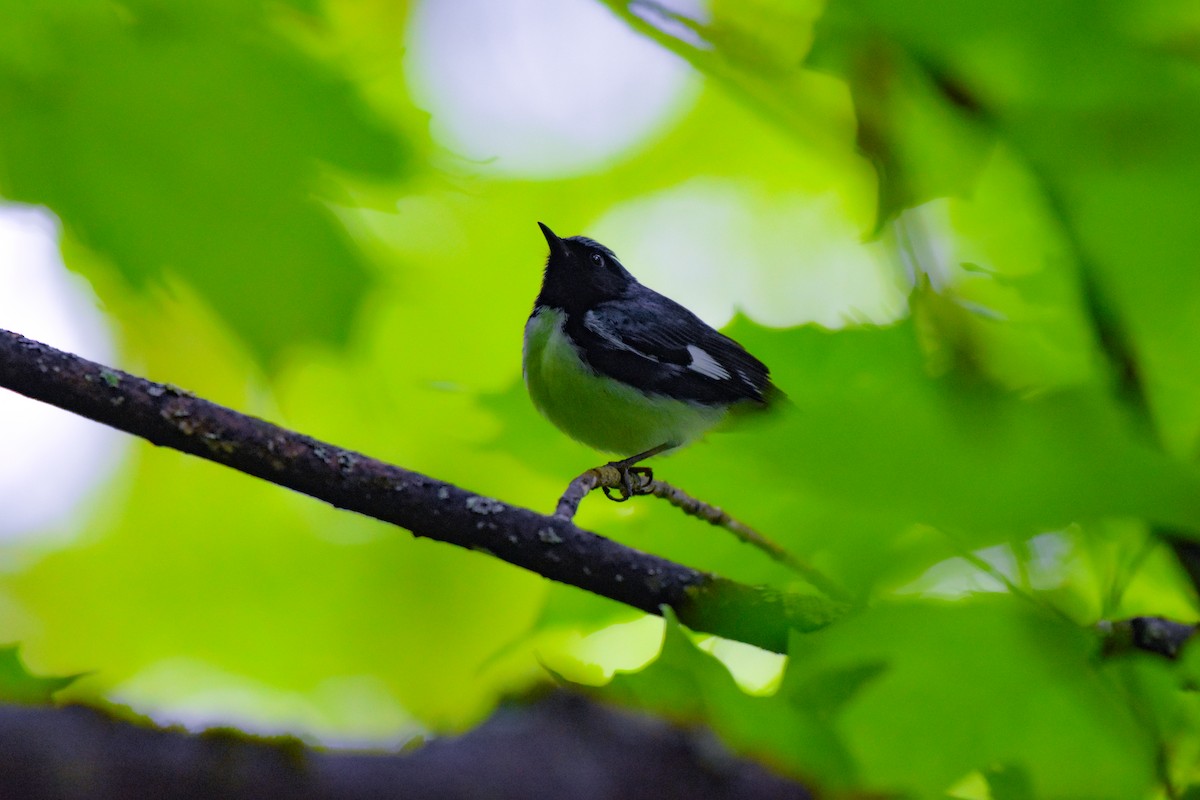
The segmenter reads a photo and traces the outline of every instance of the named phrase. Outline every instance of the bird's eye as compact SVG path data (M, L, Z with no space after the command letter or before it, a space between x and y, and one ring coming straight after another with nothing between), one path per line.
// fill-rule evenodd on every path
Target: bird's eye
M603 267L605 262L604 263L604 258L601 254L597 253L593 253L591 256L591 261L598 267Z

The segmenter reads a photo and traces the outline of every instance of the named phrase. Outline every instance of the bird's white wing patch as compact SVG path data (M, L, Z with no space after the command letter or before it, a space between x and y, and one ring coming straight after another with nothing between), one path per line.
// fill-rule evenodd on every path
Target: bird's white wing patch
M614 347L631 352L650 361L659 362L658 358L650 354L645 353L633 347L621 338L614 329L612 325L607 323L600 315L593 311L588 311L584 316L584 327L603 339Z
M695 345L687 345L687 350L691 358L687 368L707 377L719 380L726 380L731 377L730 373L706 351Z

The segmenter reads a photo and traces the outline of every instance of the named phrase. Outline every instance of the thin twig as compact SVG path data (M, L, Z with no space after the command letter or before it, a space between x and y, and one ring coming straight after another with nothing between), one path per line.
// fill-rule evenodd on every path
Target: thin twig
M832 599L848 603L853 602L851 595L816 569L795 556L781 546L730 515L722 509L693 497L677 487L643 473L630 473L633 480L633 495L649 495L665 500L688 515L696 517L730 532L740 541L758 549L769 557L791 569L806 582ZM604 465L586 471L573 480L558 501L554 516L566 520L572 520L585 496L598 488L623 489L623 478L621 471L611 465Z
M572 480L558 502L553 516L566 521L573 520L580 504L586 496L600 486L600 467L586 471ZM614 488L619 484L613 484Z

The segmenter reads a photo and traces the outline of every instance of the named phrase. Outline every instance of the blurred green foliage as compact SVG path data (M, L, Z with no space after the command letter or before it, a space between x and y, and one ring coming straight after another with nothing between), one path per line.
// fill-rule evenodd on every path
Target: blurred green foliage
M695 647L681 628L669 621L661 654L651 666L633 675L619 675L597 693L602 697L650 709L683 722L704 721L740 750L839 792L872 785L918 797L935 797L981 764L1019 767L1041 797L1127 798L1145 796L1154 781L1155 738L1107 665L1097 665L1089 635L1069 622L1026 605L989 599L949 607L923 603L882 603L828 630L793 638L788 665L776 691L767 697L751 697L738 688L721 662ZM1158 694L1177 691L1163 680L1151 687Z
M51 206L77 237L107 259L131 283L138 286L167 272L186 281L259 355L270 356L298 338L345 342L353 315L369 286L365 259L324 206L313 201L323 166L378 179L395 178L409 157L403 138L370 111L343 76L310 58L272 32L264 3L223 2L189 6L155 0L137 0L119 5L101 0L30 3L13 0L0 5L5 24L0 36L0 106L6 111L0 132L0 175L8 199Z
M650 3L605 2L623 21L691 63L706 79L695 105L673 125L591 175L529 181L456 160L430 143L404 86L404 3L124 2L0 2L0 195L47 206L64 220L68 265L90 280L116 328L124 366L309 433L521 505L548 510L567 480L597 459L536 416L519 382L521 331L540 278L543 244L534 222L591 234L611 210L706 178L741 191L783 228L797 203L824 203L893 256L891 291L908 296L896 319L771 330L742 315L728 330L768 363L796 406L790 412L660 460L658 475L743 518L850 588L865 608L821 633L793 637L785 671L763 692L742 689L738 657L715 658L670 620L658 660L595 691L623 703L711 726L734 747L837 793L874 791L916 797L1179 797L1196 780L1200 747L1193 656L1174 666L1136 655L1105 662L1089 626L1100 619L1150 613L1194 620L1197 596L1154 531L1200 532L1200 225L1200 17L1187 2L877 2L870 0L712 2L709 18L688 20ZM578 639L635 616L628 609L474 554L422 541L227 471L139 443L84 510L71 539L30 537L0 545L0 639L20 642L36 673L90 673L63 695L114 698L166 719L218 708L227 722L355 739L464 728L483 717L501 696L545 677L582 653ZM805 590L782 566L659 503L606 504L592 499L578 521L612 538L737 580ZM736 241L745 262L725 265L714 291L749 280L770 288L793 267L773 245ZM639 647L612 634L609 671Z
M67 687L80 676L75 676L46 678L31 674L21 662L18 645L0 646L0 697L6 702L28 703L33 704L50 702L56 692Z

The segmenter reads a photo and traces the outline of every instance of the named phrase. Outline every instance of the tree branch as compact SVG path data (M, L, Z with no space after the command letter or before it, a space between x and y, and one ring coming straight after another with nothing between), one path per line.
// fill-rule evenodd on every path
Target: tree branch
M0 386L168 447L213 461L343 508L405 528L414 534L489 554L539 574L655 614L668 605L687 627L784 653L789 629L812 632L846 613L846 605L818 597L748 586L610 541L556 517L541 515L283 428L218 405L169 385L156 383L69 354L11 332L0 330Z
M1096 625L1101 638L1103 652L1108 656L1118 655L1134 650L1140 650L1163 656L1169 659L1176 659L1197 631L1197 625L1179 622L1158 617L1146 616L1113 621L1103 620Z

